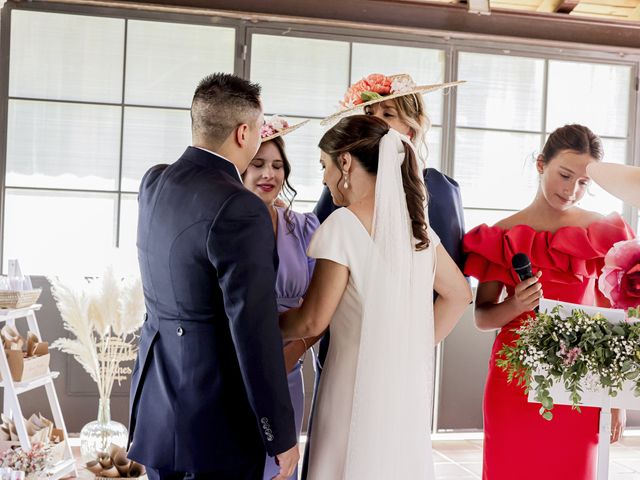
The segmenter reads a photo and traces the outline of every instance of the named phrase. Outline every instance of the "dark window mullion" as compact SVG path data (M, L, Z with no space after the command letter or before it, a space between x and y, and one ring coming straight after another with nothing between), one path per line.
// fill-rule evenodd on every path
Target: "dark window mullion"
M11 31L12 3L7 3L2 7L3 13L0 17L0 125L0 273L3 273L4 263L4 246L6 194L6 185L7 151L8 139L9 69L10 65Z
M123 162L124 129L125 117L125 100L126 78L127 54L128 30L128 19L125 18L124 28L123 65L121 108L120 148L119 153L117 196L116 204L115 229L115 245L118 249L120 245L121 202L122 204L122 184Z

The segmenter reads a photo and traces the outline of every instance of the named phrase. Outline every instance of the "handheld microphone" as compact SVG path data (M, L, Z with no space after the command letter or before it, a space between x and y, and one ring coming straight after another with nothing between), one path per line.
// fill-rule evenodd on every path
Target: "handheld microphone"
M531 262L529 258L526 254L522 253L516 253L512 258L512 266L520 279L520 281L523 281L534 276L532 270ZM538 313L538 307L534 307L534 312Z
M519 277L521 282L529 278L533 277L532 266L529 258L526 254L522 253L516 253L512 258L512 265L515 271Z

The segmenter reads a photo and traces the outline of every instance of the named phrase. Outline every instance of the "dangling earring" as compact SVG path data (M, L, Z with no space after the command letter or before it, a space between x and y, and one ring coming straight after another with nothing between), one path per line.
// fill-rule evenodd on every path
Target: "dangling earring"
M345 171L343 173L344 177L344 181L343 185L344 189L348 189L349 187L349 183L348 179L349 177L349 173Z

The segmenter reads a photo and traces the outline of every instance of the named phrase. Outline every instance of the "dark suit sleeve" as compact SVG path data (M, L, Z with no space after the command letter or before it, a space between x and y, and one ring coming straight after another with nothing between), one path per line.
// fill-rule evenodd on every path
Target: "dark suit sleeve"
M430 225L439 237L443 246L461 270L463 270L465 258L462 247L462 242L465 231L462 201L458 183L454 180L435 169L428 168L424 172L424 178L429 196L428 211Z
M292 407L289 394L283 355L283 344L279 328L275 292L276 273L274 266L275 239L271 221L265 206L253 193L248 191L235 194L225 203L212 226L207 243L208 256L217 271L220 286L224 300L225 311L229 319L231 333L249 401L255 413L267 452L272 456L283 452L294 446L297 441Z
M139 195L150 185L154 183L162 173L170 165L166 164L157 164L149 169L143 176L140 183L139 191Z
M325 186L322 193L320 198L317 203L313 211L320 223L323 223L326 218L338 208L333 202L333 200L329 188Z

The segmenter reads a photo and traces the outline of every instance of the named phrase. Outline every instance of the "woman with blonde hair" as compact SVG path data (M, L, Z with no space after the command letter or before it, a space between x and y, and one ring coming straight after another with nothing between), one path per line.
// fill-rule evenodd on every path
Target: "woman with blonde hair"
M464 267L464 258L462 250L462 239L465 233L462 203L459 186L456 181L434 168L428 168L428 149L426 143L426 134L430 126L430 121L423 98L424 94L458 85L464 82L455 82L431 85L419 85L407 74L387 76L380 74L371 74L353 85L348 89L341 104L344 108L322 122L329 123L350 114L361 112L384 120L390 127L409 138L418 152L418 163L422 170L425 184L429 193L428 204L428 214L430 223L440 238L444 247L460 268ZM337 208L332 201L329 190L326 186L314 210L321 223Z

